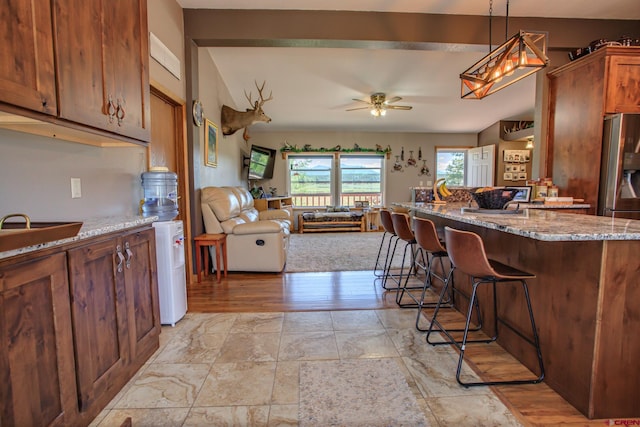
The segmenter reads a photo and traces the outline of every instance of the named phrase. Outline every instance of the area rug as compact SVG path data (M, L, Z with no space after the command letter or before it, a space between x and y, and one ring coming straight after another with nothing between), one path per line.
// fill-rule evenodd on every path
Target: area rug
M300 389L299 426L367 426L371 427L384 426L409 426L413 427L429 425L406 381L402 372L395 361L390 359L363 359L357 360L302 362L300 368Z
M326 233L315 233L291 234L285 272L316 272L373 270L383 234L382 232L344 232ZM392 268L399 268L402 261L402 253L404 249L404 241L397 244L396 252L392 264ZM385 240L384 250L386 251L388 236Z

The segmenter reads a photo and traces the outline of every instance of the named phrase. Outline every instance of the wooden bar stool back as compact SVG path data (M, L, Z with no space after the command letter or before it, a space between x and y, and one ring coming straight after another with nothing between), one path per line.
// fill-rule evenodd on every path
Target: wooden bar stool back
M491 259L487 257L483 241L476 233L445 227L445 240L449 256L457 271L461 271L471 277L472 289L463 337L461 342L455 341L449 334L450 342L457 345L460 351L456 377L457 381L464 386L521 384L540 383L544 378L544 368L538 335L535 323L528 287L526 280L536 278L533 274L519 270ZM467 342L492 342L498 338L498 322L510 329L535 348L539 367L539 375L535 378L471 382L462 382L460 376ZM533 339L529 338L499 317L497 311L496 283L520 283L522 287L526 301ZM470 322L477 298L477 287L483 284L491 284L493 293L494 336L484 340L468 340ZM436 322L435 314L432 323Z

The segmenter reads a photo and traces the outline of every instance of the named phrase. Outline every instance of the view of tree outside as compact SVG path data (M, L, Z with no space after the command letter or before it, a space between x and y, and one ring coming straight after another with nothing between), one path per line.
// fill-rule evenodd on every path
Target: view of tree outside
M444 178L448 186L465 186L465 165L466 149L442 149L438 148L436 151L436 179Z

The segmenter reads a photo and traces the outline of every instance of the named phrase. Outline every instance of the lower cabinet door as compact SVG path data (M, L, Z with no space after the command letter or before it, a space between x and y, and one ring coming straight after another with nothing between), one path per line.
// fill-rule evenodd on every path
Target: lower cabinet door
M129 356L129 350L125 286L124 281L125 256L118 239L111 239L68 250L70 290L72 299L71 309L73 320L73 332L75 348L78 396L80 411L87 411L98 398L103 400L114 396L128 379L126 372Z
M136 367L142 365L155 351L159 345L158 337L161 331L159 313L156 265L155 235L153 229L149 229L126 234L122 237L121 242L125 255L125 267L124 271L127 303L129 343L131 352L130 356L132 362Z
M8 266L0 266L0 366L0 426L57 426L70 425L77 411L73 347L66 260L64 252Z

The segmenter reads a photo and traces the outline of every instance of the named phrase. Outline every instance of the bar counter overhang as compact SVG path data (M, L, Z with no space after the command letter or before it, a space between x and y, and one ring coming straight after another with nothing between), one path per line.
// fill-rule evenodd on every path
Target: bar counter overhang
M497 215L462 212L461 204L441 205L399 203L414 214L434 221L438 229L447 226L478 233L484 241L488 256L506 264L533 273L538 277L528 282L546 370L545 382L588 418L640 418L640 366L637 361L640 356L640 221L530 209L515 215ZM530 336L527 312L519 289L515 287L498 287L499 314L526 336ZM507 328L501 327L498 343L534 372L537 365L534 355L527 344ZM469 277L456 272L455 286L470 292ZM482 310L486 325L492 325L492 316L485 303ZM490 301L490 289L478 294L481 301ZM466 313L466 307L462 303L458 309Z

